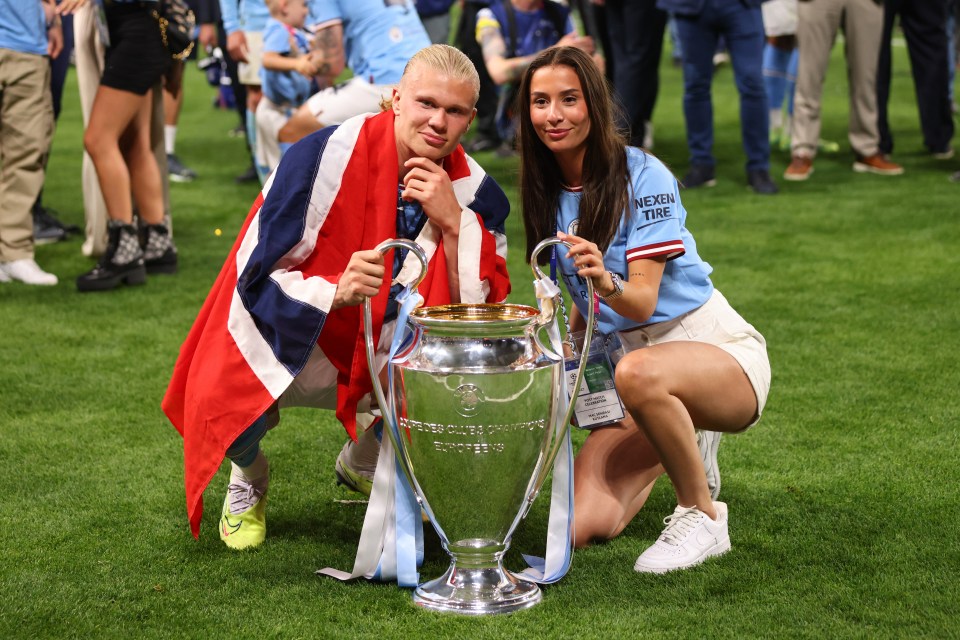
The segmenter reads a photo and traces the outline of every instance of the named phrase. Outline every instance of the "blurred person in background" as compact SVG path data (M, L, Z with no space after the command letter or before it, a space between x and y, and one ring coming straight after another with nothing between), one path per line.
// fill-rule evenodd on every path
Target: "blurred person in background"
M667 13L656 7L656 0L605 0L606 21L612 56L605 51L608 66L611 56L615 61L613 83L624 109L624 120L621 124L629 132L629 141L632 146L648 148L653 147L653 132L652 117L659 89L659 67L667 18Z
M88 0L64 0L57 8L63 15L73 13L75 65L81 110L85 129L89 123L95 98L104 72L106 45L104 38L109 36L105 23L100 24L97 2ZM83 196L85 227L85 237L81 249L83 255L91 257L103 256L108 244L107 222L109 218L94 164L89 154L85 150L83 154L81 181ZM170 232L168 181L165 176L166 164L163 135L164 118L161 88L163 83L158 79L151 93L150 138L154 156L161 173L165 225Z
M0 0L0 282L18 281L31 285L55 285L59 281L56 276L41 269L35 260L32 209L43 186L45 159L51 144L54 118L50 82L51 71L50 60L60 55L63 45L62 25L53 0Z
M450 38L451 24L450 8L455 0L416 0L416 9L431 42L435 44L446 44Z
M230 137L240 137L244 139L249 157L249 166L245 171L234 178L235 183L242 184L256 182L258 178L252 155L252 148L247 136L246 120L247 104L246 87L240 82L238 64L229 53L225 53L227 37L221 16L219 0L198 0L197 24L199 25L198 44L211 56L215 49L219 49L226 73L230 81L229 91L232 92L233 106L237 113L240 123L229 132ZM235 6L238 0L233 0Z
M262 95L260 75L263 32L269 13L264 0L220 0L220 14L226 38L226 49L228 54L237 64L238 83L243 85L246 98L245 124L247 141L254 161L256 154L256 138L255 115L257 106ZM254 162L255 173L261 182L266 178L265 168L257 166Z
M831 54L838 33L842 28L844 35L844 50L848 80L849 108L848 139L855 157L852 167L855 172L889 176L902 175L903 168L886 157L880 146L877 99L877 70L883 32L883 7L875 0L805 0L798 3L798 19L797 32L799 59L791 137L791 161L784 174L784 180L805 181L812 174L821 128L822 96Z
M906 41L924 145L934 159L947 160L955 155L951 143L954 132L954 126L950 93L950 43L953 34L948 35L946 27L951 10L949 0L924 0L920 1L884 0L883 34L881 43L877 76L877 115L880 140L880 151L885 154L893 153L894 141L888 118L888 105L891 86L892 53L891 44L895 22L898 22Z
M257 138L257 163L272 172L279 163L282 153L278 138L279 132L296 109L317 90L317 83L314 77L319 70L309 53L310 35L304 28L308 12L305 0L266 0L272 16L266 23L263 40L261 77L263 94L256 110Z
M686 188L710 187L716 185L716 160L713 154L714 132L714 116L711 97L716 55L721 38L726 45L740 99L740 133L746 160L745 167L748 186L757 194L772 195L779 191L769 173L770 147L769 143L768 106L762 71L763 50L765 39L760 0L658 0L657 6L673 15L682 47L684 88L683 104L691 166L680 183Z
M162 40L153 12L157 1L114 0L104 10L109 41L105 50L104 71L95 95L84 137L84 146L93 161L109 219L107 223L108 238L106 249L94 268L77 278L77 289L82 292L105 291L126 284L144 284L147 273L173 273L177 266L177 253L164 218L164 180L151 141L151 116L153 100L163 99L152 90L170 68L171 57ZM134 200L138 210L139 230L133 218Z
M73 17L70 13L60 15L63 37L63 49L57 57L50 60L51 70L51 91L53 103L54 123L58 121L61 110L63 90L73 53ZM70 235L79 233L80 229L76 225L63 223L59 218L59 214L43 204L43 191L42 188L33 207L34 244L46 244L64 240ZM49 160L49 152L45 157L45 165ZM56 3L61 4L62 0Z

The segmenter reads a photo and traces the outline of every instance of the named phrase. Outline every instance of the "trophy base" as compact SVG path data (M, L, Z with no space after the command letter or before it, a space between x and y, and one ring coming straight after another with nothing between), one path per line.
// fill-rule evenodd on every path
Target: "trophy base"
M413 600L416 605L435 611L468 615L481 615L510 613L531 607L541 601L542 593L538 585L534 582L520 578L506 571L500 565L489 567L460 567L454 562L442 577L422 584L414 591Z

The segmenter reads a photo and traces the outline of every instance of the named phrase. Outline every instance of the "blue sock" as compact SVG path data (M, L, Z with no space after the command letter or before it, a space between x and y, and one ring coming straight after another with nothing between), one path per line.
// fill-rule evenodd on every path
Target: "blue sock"
M788 78L788 68L791 56L791 52L773 46L768 43L764 47L762 64L764 81L770 109L775 111L782 106L787 92Z
M235 464L240 467L248 467L254 462L260 449L259 443L267 431L267 418L266 413L251 424L231 445L227 450L226 455Z

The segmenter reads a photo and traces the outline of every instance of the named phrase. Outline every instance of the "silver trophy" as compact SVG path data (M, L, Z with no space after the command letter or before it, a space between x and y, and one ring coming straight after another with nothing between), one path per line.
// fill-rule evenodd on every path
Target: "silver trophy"
M400 466L453 562L442 577L420 584L412 596L416 604L432 610L472 615L513 612L533 606L543 598L537 583L508 573L501 564L516 526L527 513L542 486L566 436L573 406L562 394L563 357L541 341L541 331L554 321L560 296L540 302L541 310L517 304L457 304L420 308L409 315L412 343L399 351L388 364L393 382L386 397L376 373L369 298L364 304L366 348L376 399L388 424L384 429L391 439ZM427 260L419 246L407 240L390 240L377 247L382 253L393 247L410 250L422 263L418 284L426 274ZM536 260L542 248L565 243L553 237L540 243L532 254L530 266L538 279L543 277ZM583 353L573 393L580 386L587 353ZM590 306L588 333L593 328L593 310ZM560 421L557 414L564 405L570 405ZM389 421L397 427L397 438Z

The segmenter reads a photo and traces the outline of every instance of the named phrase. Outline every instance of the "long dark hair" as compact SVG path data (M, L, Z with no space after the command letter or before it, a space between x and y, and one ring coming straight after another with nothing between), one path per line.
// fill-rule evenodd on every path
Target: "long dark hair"
M537 135L530 117L530 88L532 76L539 68L562 65L571 68L578 76L590 118L590 131L587 138L582 171L583 196L580 205L578 235L597 244L601 251L605 251L617 231L621 218L629 203L628 177L625 152L626 138L615 124L615 108L606 79L589 55L575 47L556 47L545 50L534 59L522 77L518 93L520 168L520 189L526 240L526 254L528 261L537 242L556 234L556 213L563 181L559 166L553 154Z

